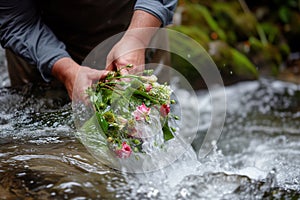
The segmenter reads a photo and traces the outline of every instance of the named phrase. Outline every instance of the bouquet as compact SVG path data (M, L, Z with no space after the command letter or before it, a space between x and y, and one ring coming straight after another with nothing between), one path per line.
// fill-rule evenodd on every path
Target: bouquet
M149 154L164 149L165 145L168 141L173 139L176 133L176 128L171 126L175 120L179 117L171 113L171 105L177 102L171 99L172 90L169 85L157 83L157 77L149 70L146 69L143 76L131 75L121 75L119 71L109 73L106 78L91 86L87 91L89 97L95 112L95 116L100 127L102 136L106 141L106 146L117 158L124 159L134 156L138 160L138 154ZM125 67L132 67L130 65Z

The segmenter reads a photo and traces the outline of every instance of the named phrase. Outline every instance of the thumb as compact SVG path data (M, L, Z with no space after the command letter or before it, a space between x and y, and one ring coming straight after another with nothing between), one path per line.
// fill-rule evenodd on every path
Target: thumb
M98 80L97 81L105 78L109 72L110 71L104 70L99 70L93 69L95 70L91 71L90 75L90 79L94 80Z

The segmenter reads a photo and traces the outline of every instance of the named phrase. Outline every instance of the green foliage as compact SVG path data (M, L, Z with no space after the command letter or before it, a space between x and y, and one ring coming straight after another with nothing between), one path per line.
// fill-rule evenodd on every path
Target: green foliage
M279 66L284 63L291 51L300 48L299 41L297 46L296 35L300 35L300 6L298 0L276 0L271 4L267 1L258 1L232 0L226 1L217 0L213 1L195 0L183 0L179 2L179 7L183 8L181 24L171 27L173 29L183 33L189 36L198 42L209 52L217 52L217 54L210 54L222 73L227 74L229 69L233 72L231 76L240 76L249 79L256 79L258 76L258 70L274 75L278 72ZM175 57L175 62L180 62L182 68L191 67L185 61ZM217 41L223 45L214 46ZM212 47L217 48L213 51L210 51ZM194 76L192 71L189 76Z
M208 42L209 44L210 39L208 35L204 30L199 28L200 27L195 26L191 26L179 25L181 26L176 26L172 27L172 29L178 31L187 35L199 42L202 46L207 48Z
M94 121L97 119L97 123L100 127L99 131L101 135L107 143L108 148L114 151L119 156L117 152L125 146L127 145L130 151L145 153L142 148L143 138L149 136L141 134L146 134L144 130L141 130L140 126L149 126L153 123L161 123L164 141L174 138L175 131L169 125L169 120L176 120L175 117L169 114L171 101L170 96L172 91L167 84L159 84L155 75L148 76L126 75L122 75L118 72L111 72L105 79L93 85L86 91L95 110L95 115L92 117ZM96 123L92 124L89 120L83 127L85 131L88 131L94 127ZM158 118L158 122L154 120ZM90 128L87 126L94 126Z
M244 75L250 72L250 73L256 77L258 77L258 73L255 67L249 60L245 55L233 48L231 48L231 52L232 58L231 63L232 61L232 66L239 66L241 67L237 67L235 72L239 75Z
M212 31L216 32L220 39L222 40L226 40L226 36L224 32L219 26L217 22L210 13L208 9L206 7L199 5L194 5L195 11L203 16L206 22Z
M221 41L215 41L211 43L211 48L214 48L214 52L215 52L212 56L212 57L215 61L217 65L222 67L221 70L224 74L229 74L245 78L247 79L256 78L258 77L258 73L254 64L251 62L249 60L244 54L234 48L233 48L226 43Z
M170 139L174 138L173 134L170 127L169 128L169 124L167 120L166 121L163 126L162 131L163 129L164 134L163 136L165 141L172 140Z

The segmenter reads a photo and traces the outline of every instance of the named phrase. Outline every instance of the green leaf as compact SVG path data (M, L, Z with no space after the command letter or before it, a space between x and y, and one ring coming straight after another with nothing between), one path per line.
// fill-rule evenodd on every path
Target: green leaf
M101 92L100 92L102 96L102 102L108 105L110 105L111 95L112 97L113 92L112 90L104 88L101 88Z
M108 123L103 116L103 115L98 112L96 112L96 114L98 121L100 125L100 126L105 134L107 133L109 124Z
M174 138L174 136L172 132L170 127L169 126L168 122L167 120L164 124L163 129L162 127L163 132L164 140L167 141L173 138Z
M204 6L197 4L199 5L193 5L195 6L195 10L202 15L205 19L207 23L213 31L215 31L222 40L226 40L226 35L222 29L221 29L216 21L213 17L208 9Z
M290 21L291 17L291 10L286 6L281 6L279 9L278 13L279 15L280 20L284 23L288 23Z
M234 70L239 75L247 74L251 73L255 77L257 78L258 76L258 72L256 68L246 56L235 49L231 48L232 60L234 64L233 66L236 66Z

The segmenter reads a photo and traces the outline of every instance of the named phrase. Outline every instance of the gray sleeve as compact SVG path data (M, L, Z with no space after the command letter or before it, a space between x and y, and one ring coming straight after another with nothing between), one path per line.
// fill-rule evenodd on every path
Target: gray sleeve
M165 26L172 23L173 15L177 4L177 0L137 0L136 4L135 5L135 10L142 10L147 12L157 17L162 22L162 26Z
M63 57L70 57L65 49L65 45L57 39L53 33L41 20L39 13L33 0L0 0L0 40L2 48L8 48L32 64L36 65L44 80L48 82L51 80L51 70L54 63L59 59Z

